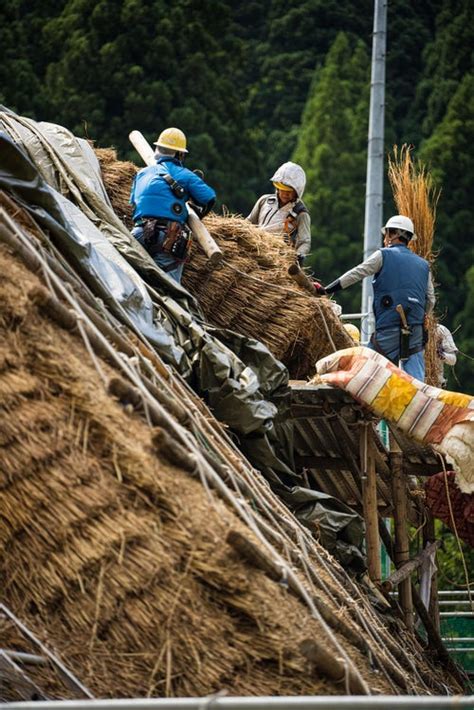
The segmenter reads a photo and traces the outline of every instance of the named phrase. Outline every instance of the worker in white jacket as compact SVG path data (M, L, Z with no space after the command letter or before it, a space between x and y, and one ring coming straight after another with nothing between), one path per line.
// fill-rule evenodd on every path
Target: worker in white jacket
M278 168L271 179L275 188L275 194L265 194L258 199L247 219L254 224L270 232L283 235L284 240L295 248L297 259L302 266L305 256L309 253L311 244L311 224L309 212L301 199L305 189L306 177L304 170L298 164L291 162L286 162Z
M452 367L456 364L458 349L455 344L452 334L447 327L441 324L437 324L436 329L436 352L438 360L437 369L438 387L445 387L447 383L447 379L444 372L444 364Z

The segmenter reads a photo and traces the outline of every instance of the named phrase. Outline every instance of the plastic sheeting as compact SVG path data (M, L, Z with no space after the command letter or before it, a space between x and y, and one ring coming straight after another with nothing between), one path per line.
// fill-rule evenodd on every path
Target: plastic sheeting
M208 403L216 417L230 427L241 450L308 527L318 528L322 543L347 565L359 570L363 567L362 557L356 546L362 541L363 525L361 518L343 504L329 496L300 487L300 477L294 472L292 423L288 416L290 395L287 370L262 344L233 332L211 328L204 323L198 304L188 292L158 268L113 212L103 186L96 158L88 143L75 137L63 127L48 123L37 123L0 108L0 180L0 186L22 205L49 234L52 241L97 297L103 301L120 320L151 343L166 363L180 373Z

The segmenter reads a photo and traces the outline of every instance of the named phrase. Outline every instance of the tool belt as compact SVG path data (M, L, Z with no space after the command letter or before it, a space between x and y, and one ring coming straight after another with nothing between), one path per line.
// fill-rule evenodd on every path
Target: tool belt
M384 350L377 339L374 332L371 336L370 341L375 351L379 353L398 366L398 360L406 360L411 356L423 350L425 346L421 345L410 349L409 344L409 334L404 334L400 331L399 355L398 358L390 358L388 354Z
M143 228L143 243L145 248L152 257L162 253L167 254L173 257L178 261L187 261L191 245L192 239L190 231L186 226L176 221L157 218L142 218L137 224Z

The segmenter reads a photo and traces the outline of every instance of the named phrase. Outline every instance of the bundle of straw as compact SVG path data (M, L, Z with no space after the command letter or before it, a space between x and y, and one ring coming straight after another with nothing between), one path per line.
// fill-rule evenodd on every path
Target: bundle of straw
M133 163L125 161L118 161L115 148L106 148L104 149L96 148L95 153L98 158L104 183L106 190L115 212L129 229L133 228L132 213L132 208L129 202L131 187L133 180L138 169Z
M337 350L353 344L327 298L314 298L296 284L288 274L288 268L295 260L295 250L285 243L281 235L272 234L253 225L239 216L232 215L223 217L212 214L205 218L207 228L224 253L224 262L214 271L207 269L205 256L199 249L194 249L191 260L184 272L183 282L186 288L196 296L208 320L213 324L234 330L264 343L276 357L288 367L291 376L297 379L313 375L315 361Z
M231 329L262 342L287 366L293 378L302 379L314 375L316 361L338 349L353 346L353 341L347 334L327 298L314 298L297 285L288 274L288 268L295 260L295 252L281 237L262 230L238 216L210 214L205 220L207 228L224 253L224 262L214 272L208 269L206 255L194 244L191 259L184 269L183 284L198 300L208 321L215 326ZM130 229L132 225L129 198L132 180L138 169L131 163L118 161L114 149L96 149L105 186L115 212Z
M410 242L410 249L433 265L437 254L433 250L433 242L437 203L441 192L435 188L430 174L420 161L413 162L411 152L411 148L405 144L400 150L396 145L393 150L393 157L389 156L389 167L388 174L398 212L411 218L413 222L417 238ZM429 337L425 348L426 382L431 385L440 386L438 372L438 360L436 352L436 338L437 316L433 313L428 317L427 322Z

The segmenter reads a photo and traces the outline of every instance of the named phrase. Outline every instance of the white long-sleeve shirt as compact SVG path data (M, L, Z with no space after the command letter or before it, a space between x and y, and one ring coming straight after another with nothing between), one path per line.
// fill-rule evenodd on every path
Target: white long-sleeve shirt
M377 274L382 269L383 263L383 256L381 250L377 250L363 262L345 273L338 279L342 290L364 279L365 277ZM427 298L425 312L429 313L434 309L435 301L435 292L431 272L429 272L427 288Z

